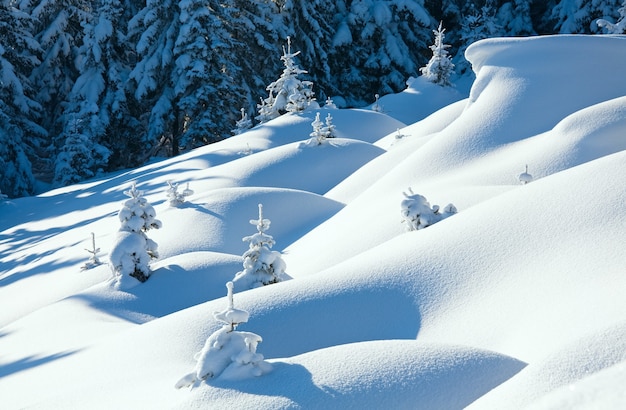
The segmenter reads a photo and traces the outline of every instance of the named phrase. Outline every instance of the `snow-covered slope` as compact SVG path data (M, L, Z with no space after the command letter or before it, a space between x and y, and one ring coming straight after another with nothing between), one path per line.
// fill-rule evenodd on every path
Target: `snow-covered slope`
M468 98L415 80L405 92L380 99L386 107L403 107L384 113L361 110L330 110L340 138L318 147L305 145L316 112L284 116L238 136L186 154L99 180L0 205L0 408L44 408L412 408L617 408L626 406L622 388L626 358L626 247L626 88L621 67L626 66L626 38L615 36L555 36L484 40L467 49L477 76ZM173 384L195 367L194 355L221 325L211 314L226 307L225 284L242 268L243 236L252 235L259 202L271 224L269 231L283 255L291 280L234 294L235 305L251 315L238 329L263 336L258 350L273 367L271 373L252 379L211 379L177 391ZM116 216L130 182L136 181L156 210L163 227L147 234L159 244L160 256L148 281L123 290L115 289L108 265L81 271L93 231L104 260L119 223ZM400 216L400 202L409 187L436 205L455 204L459 213L423 230L406 232ZM165 199L166 180L189 184L195 192L180 208L169 208ZM535 181L523 186L516 178L527 166ZM411 102L421 104L413 123L409 123ZM426 95L436 96L430 111L424 107Z

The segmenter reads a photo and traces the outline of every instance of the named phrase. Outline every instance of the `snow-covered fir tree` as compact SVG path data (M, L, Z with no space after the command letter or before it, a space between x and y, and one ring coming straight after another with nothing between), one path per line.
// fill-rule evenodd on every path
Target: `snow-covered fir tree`
M386 0L337 1L335 18L337 22L329 64L334 77L334 83L341 86L337 94L343 96L349 105L364 106L376 92L383 95L402 90L408 77L416 75L419 65L428 59L424 52L430 42L429 28L435 21L424 6L424 1Z
M147 0L143 8L138 11L128 23L127 39L133 45L137 60L129 74L128 87L132 93L142 113L142 126L146 130L140 143L145 160L156 146L165 149L172 153L178 149L178 142L174 140L180 130L178 123L174 124L176 114L172 102L174 97L172 85L170 81L174 63L173 58L173 50L180 23L179 18L179 9L172 0Z
M324 122L321 121L319 111L316 114L315 120L311 123L313 130L310 134L311 138L308 142L308 145L320 145L324 143L328 138L336 138L335 130L335 126L332 122L332 117L330 113L328 113Z
M37 54L39 47L37 43L32 37L31 32L33 27L32 20L27 14L13 7L11 2L2 1L0 5L0 190L12 197L28 195L32 194L35 181L29 156L34 158L38 148L43 149L42 143L47 133L36 123L42 110L40 105L34 100L34 92L28 77L33 69L38 63Z
M107 162L110 153L108 149L95 141L94 136L90 134L88 119L80 119L80 112L74 118L68 121L67 125L68 129L59 136L64 142L56 159L54 174L54 184L57 186L63 186L77 183L85 179L93 177L104 172L104 168Z
M235 121L239 113L236 107L244 92L241 86L241 70L238 60L234 58L235 51L235 42L230 32L230 24L225 15L226 9L232 7L231 2L212 0L183 0L179 2L180 14L180 26L173 50L173 54L175 66L172 75L175 121L174 126L181 127L180 146L186 149L193 148L226 138L229 130L228 125Z
M233 281L239 289L243 290L271 284L287 279L285 271L286 265L280 253L271 249L275 242L272 236L265 233L270 227L271 220L263 218L263 204L258 204L259 215L257 220L250 220L250 224L254 225L257 229L257 233L243 238L242 240L249 243L249 248L243 255L243 270L237 273Z
M285 0L280 2L280 11L285 25L291 36L293 46L300 50L299 61L304 67L313 68L315 72L314 81L320 102L328 96L339 94L340 88L336 82L333 68L331 68L334 36L336 31L334 22L337 15L346 9L343 0L318 0L314 1L302 0ZM310 71L309 76L313 78Z
M283 71L280 77L265 88L270 93L268 97L262 100L260 105L258 106L259 114L257 118L261 123L270 120L288 112L300 112L310 107L315 100L312 89L313 83L306 80L301 80L297 77L308 72L300 68L295 62L295 57L299 55L301 51L291 52L291 40L289 36L287 39L287 48L283 48L283 54L280 59L283 61L284 67ZM316 103L312 108L318 108Z
M401 203L401 211L402 221L405 225L406 231L413 231L423 229L457 213L456 207L452 204L445 206L442 213L438 205L431 206L425 197L414 193L410 187L407 192L403 192L404 198Z
M241 380L269 373L272 369L271 364L265 361L263 355L256 351L258 344L263 341L260 336L254 333L236 330L237 326L248 321L249 317L249 312L234 307L233 288L233 282L227 282L227 289L228 307L220 312L214 312L213 316L219 322L223 324L221 328L210 335L201 351L194 356L197 362L194 371L180 379L176 384L175 388L194 387L206 379Z
M36 99L45 109L41 125L47 130L55 145L51 153L53 157L64 142L64 138L55 138L63 133L64 123L60 121L65 103L78 76L77 66L74 60L83 41L83 26L93 17L91 4L90 0L36 0L22 3L25 11L30 13L36 23L33 35L41 47L40 62L31 74L32 83L37 91ZM49 164L53 169L54 160Z
M624 0L622 4L621 8L618 9L619 17L616 23L612 23L604 18L596 20L596 24L600 27L606 30L607 33L612 34L622 34L626 33L626 0Z
M138 190L134 182L130 189L123 193L130 198L125 201L118 215L121 224L109 256L110 264L119 287L124 287L132 283L129 278L134 278L140 282L145 282L151 274L150 265L151 260L158 257L158 245L147 236L146 232L152 229L159 229L162 225L161 221L156 218L156 212L143 195L143 191Z
M464 54L467 47L477 40L504 35L503 29L499 24L496 16L497 10L493 5L493 1L488 1L481 7L476 7L471 3L468 13L461 17L460 28L457 34L461 43L456 54L452 60L458 72L461 73L469 72L471 68L470 64L465 58Z
M178 191L179 184L169 180L167 181L168 187L166 194L170 207L179 207L185 203L187 197L191 196L194 192L189 187L189 183L187 183L186 188L181 192Z
M233 135L238 135L243 133L250 129L252 126L252 122L249 118L244 108L239 109L241 113L241 117L238 121L237 119L235 126L236 125L235 129L232 130Z
M425 67L419 68L423 76L429 81L442 86L451 86L450 77L454 70L454 65L448 53L447 49L451 46L444 43L445 33L442 22L441 21L437 29L438 30L433 30L435 37L434 45L429 46L433 53L432 57Z

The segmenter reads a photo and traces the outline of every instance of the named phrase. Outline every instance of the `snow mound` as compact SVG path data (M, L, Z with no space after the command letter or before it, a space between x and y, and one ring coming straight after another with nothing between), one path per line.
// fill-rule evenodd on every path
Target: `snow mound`
M337 346L285 359L272 360L273 372L250 383L215 382L191 392L188 399L180 403L177 408L195 408L209 402L217 407L255 408L260 409L291 408L373 408L416 409L461 408L515 374L524 367L524 363L498 354L465 347L430 345L424 345L414 341L390 340Z
M275 249L282 249L312 228L328 218L341 209L343 205L337 202L309 192L279 188L253 188L228 188L212 190L193 198L193 203L186 203L182 208L168 208L160 211L159 216L165 227L176 227L171 230L163 229L150 234L159 245L161 259L188 252L203 251L213 251L241 255L249 248L241 239L254 231L248 221L258 214L258 204L263 204L266 215L272 220L272 236L276 242Z

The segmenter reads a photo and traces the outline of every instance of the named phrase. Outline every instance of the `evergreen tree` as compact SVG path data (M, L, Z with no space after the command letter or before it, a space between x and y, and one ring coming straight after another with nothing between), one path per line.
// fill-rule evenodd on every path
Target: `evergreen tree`
M179 3L181 24L175 44L174 50L175 68L172 74L172 82L174 89L174 111L178 113L177 126L182 121L182 135L180 139L180 145L188 149L224 139L228 130L227 126L237 119L236 102L240 101L243 93L239 86L240 70L237 60L233 58L234 46L227 22L224 18L223 9L229 7L227 3L207 0L184 0Z
M313 81L320 98L324 100L327 96L336 95L341 87L335 82L335 74L331 66L333 57L333 43L336 32L334 24L335 16L345 13L345 0L319 0L315 1L301 0L285 0L280 7L280 11L287 29L291 37L294 47L301 51L299 58L300 63L309 69L309 76Z
M263 340L260 336L254 333L235 330L239 325L248 321L250 315L247 311L235 308L234 304L233 291L234 286L231 281L226 284L228 291L227 295L228 301L227 309L212 314L216 320L224 325L208 337L204 345L203 349L194 356L197 362L193 372L186 375L175 384L176 388L193 386L204 380L217 378L229 380L240 380L252 377L257 377L267 373L272 369L271 364L265 361L263 355L256 352L257 346Z
M312 123L313 133L312 131L310 135L312 138L308 141L307 145L313 145L311 146L319 145L323 144L328 138L335 138L335 127L332 121L332 117L330 113L327 114L325 121L325 123L321 121L319 112L317 112L315 119Z
M336 75L335 84L341 84L340 94L345 97L348 105L362 106L373 95L377 93L383 95L404 89L406 80L409 76L416 76L419 64L428 61L424 51L429 43L428 29L434 21L425 9L423 0L410 1L398 0L354 0L345 2L345 11L339 9L336 33L333 42L333 52L331 70Z
M41 106L33 99L34 93L28 78L29 73L38 63L36 56L38 45L31 36L32 22L28 15L11 6L9 1L1 1L0 6L0 190L12 197L33 194L34 178L32 171L32 166L27 154L35 154L35 150L47 134L36 122L41 111ZM27 140L31 140L31 146L27 146Z
M451 86L450 77L454 69L454 65L452 62L447 50L445 50L451 46L444 44L445 32L442 23L440 23L437 30L433 30L435 37L435 43L429 47L433 52L433 56L425 67L420 68L420 70L426 79L436 84L443 86Z
M145 282L151 274L149 264L151 260L158 257L157 244L146 236L146 232L152 229L159 229L162 225L160 220L156 219L156 212L143 195L143 191L138 190L133 182L132 187L123 193L130 198L124 202L122 209L118 212L118 217L121 223L117 236L110 253L110 264L118 284L123 287L127 283L128 277L132 277L141 282Z
M259 115L257 119L262 122L275 118L287 112L300 112L309 107L314 100L314 94L312 90L312 82L304 80L300 80L297 76L308 73L295 63L294 59L300 52L291 53L291 40L288 36L287 41L287 49L283 48L283 55L281 56L284 66L283 71L279 79L273 82L265 88L269 91L269 96L263 100L259 106Z
M458 73L462 74L466 72L471 68L469 63L465 58L464 54L467 47L477 40L504 35L503 27L499 24L496 16L497 12L493 1L488 1L481 7L477 9L472 2L466 15L461 18L459 33L456 34L460 43L458 50L453 60Z
M249 248L243 255L243 264L244 270L237 273L233 281L236 284L242 289L252 288L276 283L286 278L285 270L286 266L279 252L270 250L275 243L272 237L265 233L269 228L271 220L263 218L263 206L259 203L259 216L257 220L250 220L250 224L257 226L257 233L243 238L243 241L249 242Z
M246 131L252 127L252 123L247 114L244 108L239 109L241 113L241 117L236 123L236 128L231 131L234 135L238 135Z
M173 50L180 23L179 18L179 10L171 0L147 0L144 7L129 21L127 37L133 46L137 55L137 60L129 75L129 87L138 105L138 109L141 113L141 119L142 127L145 132L140 143L145 154L142 159L146 159L158 149L163 148L174 154L178 149L178 138L182 129L179 116L172 104L174 93L170 80L174 65Z
M33 86L38 90L36 99L45 109L41 124L53 139L54 146L50 155L54 156L64 142L64 137L58 138L63 132L64 124L61 120L64 103L67 99L78 76L78 72L74 59L78 53L78 49L82 44L82 28L92 17L91 1L87 0L40 0L31 2L24 2L26 9L37 22L34 29L34 37L40 45L42 51L40 59L41 63L34 69L31 75ZM51 168L54 161L50 163Z
M126 109L126 96L123 82L127 73L116 50L119 45L119 35L114 27L122 14L121 4L116 0L102 0L96 14L82 25L84 29L82 46L78 50L78 55L75 61L79 75L68 97L61 120L64 128L61 135L60 152L56 160L54 181L56 185L65 185L75 183L95 175L98 171L107 169L110 152L105 146L104 135L121 132L121 118L131 118ZM114 132L108 132L112 117L118 120Z

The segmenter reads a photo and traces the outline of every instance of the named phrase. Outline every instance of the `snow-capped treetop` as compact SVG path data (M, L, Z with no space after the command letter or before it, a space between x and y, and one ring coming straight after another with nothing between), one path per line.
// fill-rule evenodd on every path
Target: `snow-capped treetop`
M454 66L448 53L447 48L452 47L449 45L444 43L445 31L441 21L437 29L438 30L433 30L435 37L435 43L429 47L434 52L432 57L425 67L420 68L420 70L426 79L436 84L443 86L451 86L450 77L454 70Z
M249 314L247 311L235 308L234 305L233 291L234 285L232 281L228 281L226 285L228 291L227 295L228 299L228 304L227 308L223 310L218 312L214 312L213 316L217 320L225 324L230 326L230 331L233 331L239 324L247 322L249 318Z

